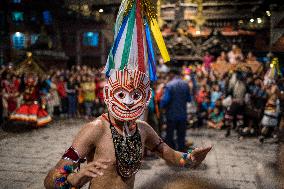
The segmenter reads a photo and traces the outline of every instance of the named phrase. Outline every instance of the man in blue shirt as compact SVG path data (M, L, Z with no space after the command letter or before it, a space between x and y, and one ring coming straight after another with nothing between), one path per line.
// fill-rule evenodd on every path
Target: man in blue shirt
M173 68L170 73L171 80L165 87L163 96L160 103L161 108L166 110L167 127L166 132L166 143L173 148L181 151L185 151L185 141L187 122L187 102L191 101L190 89L188 83L181 79L181 75L179 70ZM174 131L177 130L177 148L174 141Z

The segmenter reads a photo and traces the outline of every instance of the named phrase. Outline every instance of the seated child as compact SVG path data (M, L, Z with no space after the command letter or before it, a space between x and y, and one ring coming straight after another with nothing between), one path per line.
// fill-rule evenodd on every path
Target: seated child
M221 93L219 85L215 84L214 86L213 84L213 91L211 93L211 108L213 109L215 106L216 101L220 99L222 95L222 91Z
M213 111L209 116L208 126L209 128L222 129L222 128L224 125L224 112L219 109L220 108L216 107L213 110Z
M206 96L204 99L204 100L201 104L198 111L198 125L199 127L203 126L204 122L206 122L208 118L208 113L210 110L210 101L209 97Z

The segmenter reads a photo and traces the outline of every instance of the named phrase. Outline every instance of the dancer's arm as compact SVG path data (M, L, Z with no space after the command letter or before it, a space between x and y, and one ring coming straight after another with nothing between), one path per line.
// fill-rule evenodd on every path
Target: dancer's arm
M84 167L80 169L80 171L76 173L72 173L72 169L76 169L79 166L80 162L76 162L71 160L61 159L54 168L50 171L45 179L44 185L48 189L52 189L56 188L56 185L63 184L65 182L58 183L61 181L67 179L65 183L75 187L80 187L89 182L92 178L100 176L103 174L102 170L107 169L107 164L111 161L102 159L95 162L91 162ZM85 158L94 148L100 136L103 134L104 130L101 120L97 120L84 126L75 138L72 144L72 148L75 149L76 153L72 150L73 154L72 157L78 155L80 159Z
M169 163L176 166L184 166L180 164L180 161L184 154L183 152L176 151L168 146L167 144L163 142L163 141L153 129L153 128L146 123L144 122L145 123L144 128L145 126L146 135L146 139L145 144L147 148L156 153L168 163ZM188 161L184 162L191 165L191 167L195 167L199 165L205 158L207 154L212 148L212 146L208 146L210 147L201 148L197 148L192 151L188 156Z

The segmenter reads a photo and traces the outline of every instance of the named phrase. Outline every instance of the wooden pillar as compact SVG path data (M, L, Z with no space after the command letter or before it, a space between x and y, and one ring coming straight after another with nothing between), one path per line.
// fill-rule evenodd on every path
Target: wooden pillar
M81 58L82 60L81 53L81 31L78 31L76 34L76 64L81 65L82 61Z
M100 32L101 38L101 65L105 65L106 63L106 49L105 42L105 38L103 34L105 32L101 31L103 32Z

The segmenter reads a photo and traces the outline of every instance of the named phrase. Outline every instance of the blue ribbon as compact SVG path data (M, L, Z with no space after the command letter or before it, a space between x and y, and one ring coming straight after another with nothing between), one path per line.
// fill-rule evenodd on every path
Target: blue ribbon
M122 22L122 25L121 25L117 36L114 42L113 46L109 55L109 63L111 60L112 64L114 60L113 60L115 56L117 49L122 37L124 31L126 27L127 22L129 17L129 13L126 17L125 16ZM108 70L107 68L106 76L109 77L110 69L109 64L108 66Z
M149 73L150 79L151 81L155 81L157 80L156 69L156 62L153 46L151 35L150 29L148 24L146 20L144 21L145 23L145 28L146 38L148 50L148 57Z
M114 45L112 51L113 56L115 56L116 52L122 36L124 31L126 27L127 22L129 17L129 13L123 20L123 21L118 34L115 40Z

